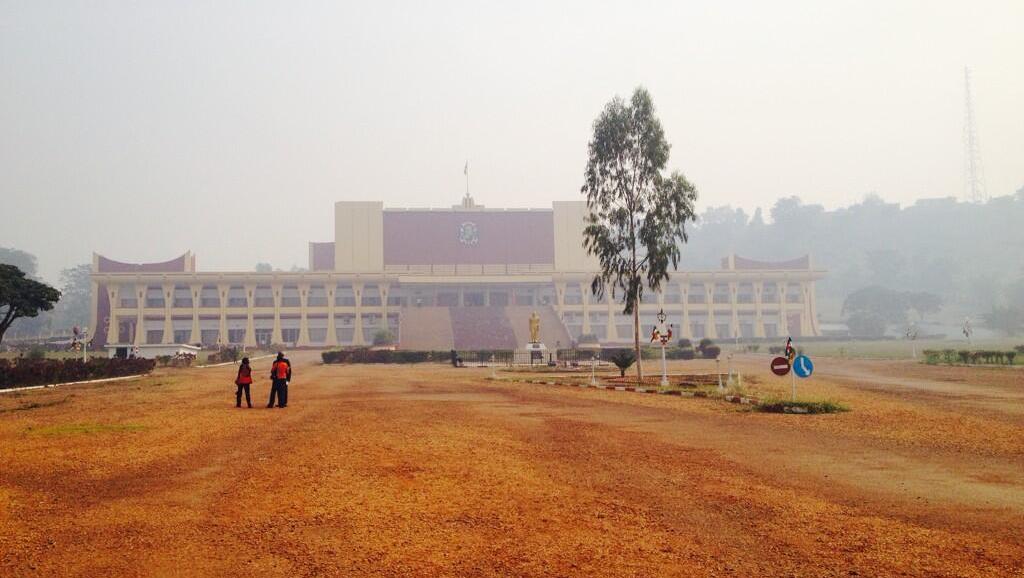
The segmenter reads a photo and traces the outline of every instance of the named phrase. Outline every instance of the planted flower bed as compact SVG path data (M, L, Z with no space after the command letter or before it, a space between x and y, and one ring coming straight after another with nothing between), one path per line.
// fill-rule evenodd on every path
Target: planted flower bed
M149 359L135 358L129 359L111 358L92 358L87 363L79 359L22 359L15 360L0 359L0 389L81 381L144 374L152 371L156 361Z

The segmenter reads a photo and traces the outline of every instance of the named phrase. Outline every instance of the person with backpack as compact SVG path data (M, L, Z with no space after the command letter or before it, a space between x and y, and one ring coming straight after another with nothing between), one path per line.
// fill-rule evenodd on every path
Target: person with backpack
M288 384L292 376L291 365L289 360L284 356L283 352L278 352L275 360L272 365L270 375L272 383L269 402L267 406L269 408L274 407L275 397L277 397L278 407L283 408L287 406L288 388Z
M244 392L248 408L252 408L250 393L250 387L252 383L251 368L249 358L245 357L241 361L235 383L237 387L236 396L236 407L240 409L242 394Z

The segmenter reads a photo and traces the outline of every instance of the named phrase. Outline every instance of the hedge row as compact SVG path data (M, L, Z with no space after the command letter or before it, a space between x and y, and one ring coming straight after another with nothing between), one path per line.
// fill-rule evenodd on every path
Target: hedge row
M324 364L355 363L371 364L376 363L393 363L397 364L431 362L432 361L450 363L451 356L450 351L419 351L397 350L374 350L362 348L358 349L327 351L321 354Z
M933 364L943 363L952 364L960 363L965 364L999 364L1014 365L1016 356L1020 353L1019 349L1008 351L984 350L959 350L948 349L944 350L924 350L926 364Z
M81 381L144 374L153 370L155 360L138 358L128 359L95 357L86 362L79 359L24 359L13 360L0 359L0 389Z

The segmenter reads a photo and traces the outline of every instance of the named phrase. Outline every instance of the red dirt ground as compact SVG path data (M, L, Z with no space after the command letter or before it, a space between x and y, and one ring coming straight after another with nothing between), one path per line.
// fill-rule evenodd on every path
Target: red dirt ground
M800 383L801 395L839 400L853 411L817 416L763 414L713 400L496 382L487 379L492 370L438 366L319 366L313 353L297 355L289 409L264 409L267 382L256 384L258 410L233 408L233 367L167 371L136 381L0 394L0 576L852 576L1024 576L1024 372L953 369L893 362L817 360L817 376ZM787 393L790 381L767 376L767 356L734 360L756 394ZM688 361L679 371L710 370L712 366Z

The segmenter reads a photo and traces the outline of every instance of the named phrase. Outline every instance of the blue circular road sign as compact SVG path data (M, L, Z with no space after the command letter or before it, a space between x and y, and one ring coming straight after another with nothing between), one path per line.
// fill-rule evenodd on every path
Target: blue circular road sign
M805 355L801 355L796 357L792 365L792 370L797 377L805 378L810 377L813 372L814 367L810 358Z

